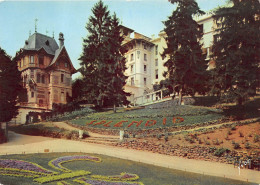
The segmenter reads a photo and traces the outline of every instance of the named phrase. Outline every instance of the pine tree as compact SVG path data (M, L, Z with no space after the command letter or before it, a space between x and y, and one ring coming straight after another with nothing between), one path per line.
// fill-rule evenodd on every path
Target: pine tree
M217 9L213 17L217 25L217 34L215 37L213 48L213 55L215 58L216 63L215 74L215 80L213 88L215 92L219 93L224 100L235 102L239 105L242 105L246 99L256 94L256 89L259 84L259 79L258 72L259 74L260 51L260 23L259 19L260 11L260 4L259 0L232 0L229 2L231 6Z
M102 107L104 104L104 102L112 102L115 112L115 106L121 104L127 104L126 96L130 94L124 92L123 88L126 82L126 77L123 72L126 70L124 54L124 50L122 46L123 37L121 36L120 31L119 21L115 14L111 17L109 12L107 6L104 6L103 2L99 1L92 10L93 16L90 17L89 22L86 27L89 33L86 39L84 39L83 49L83 53L80 59L81 61L81 72L83 76L83 82L86 88L86 95L88 98L88 100L93 100L95 104Z
M200 10L197 3L193 0L170 0L170 2L177 5L176 9L168 19L168 20L164 22L165 27L164 31L165 31L167 35L166 40L167 46L164 50L162 57L168 59L164 65L167 69L164 75L171 86L168 91L179 92L179 104L181 104L182 98L182 94L190 95L194 95L196 92L201 93L205 93L205 84L207 77L206 70L207 64L205 61L205 56L202 55L202 51L201 46L199 42L202 36L202 30L199 29L199 25L193 18L194 15L200 15L205 13Z
M108 89L108 96L107 98L111 101L112 101L114 108L114 112L116 112L116 105L121 104L127 104L129 103L126 97L126 96L130 96L130 93L126 93L124 90L124 85L125 87L127 77L123 74L126 69L126 63L124 55L125 51L125 50L122 46L123 38L121 35L119 21L115 14L112 16L111 23L111 29L109 37L109 44L108 44L110 51L109 50L110 55L109 60L109 70L108 68L109 76L109 80L107 85Z
M83 79L85 86L85 90L87 99L93 103L102 106L104 100L106 89L106 85L104 82L108 76L107 73L107 69L106 64L108 56L107 45L108 41L108 36L110 29L110 22L111 18L107 6L104 6L103 2L100 0L92 9L93 16L90 17L88 22L86 28L89 34L88 34L87 38L83 40L83 52L80 58L81 62L81 74L83 75Z
M18 106L15 105L17 105L18 97L19 92L23 89L21 86L21 75L19 71L18 72L17 64L13 61L12 61L10 56L8 56L4 50L0 48L0 122L8 122L18 114Z

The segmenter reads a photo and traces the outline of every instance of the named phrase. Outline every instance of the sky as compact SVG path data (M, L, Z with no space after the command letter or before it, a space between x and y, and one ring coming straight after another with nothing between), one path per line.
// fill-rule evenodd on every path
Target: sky
M37 19L37 32L47 35L52 37L54 31L54 37L58 44L58 36L61 31L64 35L66 48L73 64L76 69L80 67L78 58L79 58L82 52L82 44L83 40L87 35L86 24L89 18L92 14L91 10L92 8L98 0L64 1L12 1L0 0L0 47L6 51L10 56L14 57L16 52L24 46L25 40L29 38L29 33L33 34L35 31L35 19ZM108 6L109 11L113 14L115 12L123 25L132 29L137 32L150 37L153 35L157 36L160 31L164 29L163 20L164 22L176 7L167 0L103 0L104 4ZM207 11L211 10L226 3L226 0L197 0L198 5L202 10Z

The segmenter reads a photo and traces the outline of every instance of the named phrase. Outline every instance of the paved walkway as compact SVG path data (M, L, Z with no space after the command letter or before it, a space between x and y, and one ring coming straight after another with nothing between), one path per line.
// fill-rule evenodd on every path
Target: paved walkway
M0 155L12 154L33 153L43 153L45 149L49 149L50 152L80 152L102 154L114 157L150 164L175 169L198 173L203 174L229 178L239 180L260 183L260 172L246 169L241 169L239 176L238 168L234 168L233 165L189 159L181 158L180 157L157 154L151 152L134 150L111 146L107 146L103 145L62 139L56 139L38 136L32 136L22 135L10 132L9 136L10 136L8 143L2 144L0 146Z

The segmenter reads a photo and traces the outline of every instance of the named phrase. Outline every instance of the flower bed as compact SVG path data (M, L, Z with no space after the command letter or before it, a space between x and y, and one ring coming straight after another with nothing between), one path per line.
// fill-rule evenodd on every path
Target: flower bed
M75 155L77 156L65 156L61 157L51 160L48 164L55 169L65 172L70 172L72 171L62 166L63 163L79 160L86 160L96 162L101 162L101 159L97 157L88 156L86 155L81 156Z
M58 181L71 178L76 177L87 175L88 175L92 172L82 170L81 171L77 171L70 173L65 173L57 175L47 176L34 179L33 181L40 183L45 183L49 182Z
M8 159L0 159L0 174L13 176L17 176L36 177L40 175L51 175L57 173L46 169L42 167L37 164L25 161L20 160Z
M93 175L91 175L91 178L96 179L102 180L117 181L134 181L140 178L139 177L139 176L135 174L123 173L119 174L121 175L109 176Z
M86 178L82 177L84 178L79 178L73 181L86 185L145 185L141 182L128 182L112 181L107 180L91 179Z

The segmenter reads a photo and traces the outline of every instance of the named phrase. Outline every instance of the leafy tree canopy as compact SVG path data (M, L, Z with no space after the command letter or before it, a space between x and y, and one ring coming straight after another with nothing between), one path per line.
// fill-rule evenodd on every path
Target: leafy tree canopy
M105 103L105 101L110 102L115 106L121 104L127 104L126 96L128 95L123 88L126 82L125 81L127 77L123 74L126 68L125 64L124 51L122 44L123 38L120 33L120 28L119 21L115 14L111 16L108 10L107 6L105 6L101 0L92 8L93 16L90 17L88 22L86 28L89 33L87 37L83 42L83 52L80 58L81 62L81 72L83 76L83 81L85 86L85 90L87 98L90 102L94 103L99 106L103 106Z
M259 84L260 40L260 24L259 20L260 10L260 2L257 0L231 0L230 2L233 6L218 8L213 16L217 26L215 38L213 48L213 56L216 62L216 67L214 71L215 76L212 90L216 93L220 94L225 100L238 103L236 104L242 104L247 98L256 94L256 89Z
M17 64L13 61L12 61L10 56L8 56L4 50L0 47L0 122L8 122L18 114L18 106L16 106L18 98L19 91L23 90L22 89L21 84L20 86L21 78L20 73L17 68Z
M195 0L170 0L170 2L177 5L176 9L168 19L168 20L164 22L165 28L164 30L167 34L166 38L167 48L165 48L162 57L167 59L164 65L168 69L163 75L168 79L167 84L172 86L169 89L170 91L179 92L180 96L180 103L181 101L182 93L193 95L197 92L201 93L205 93L205 83L207 78L206 69L207 65L205 61L205 56L202 55L201 45L200 42L202 35L202 31L199 25L193 18L194 15L200 15L205 13L199 9L198 5Z

